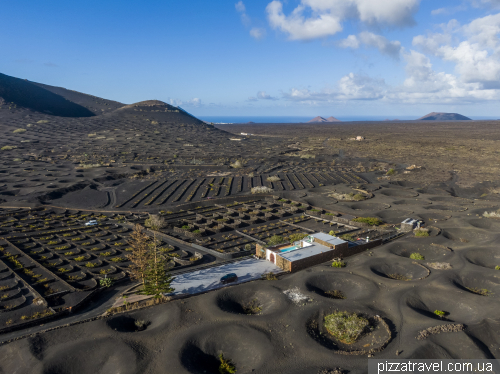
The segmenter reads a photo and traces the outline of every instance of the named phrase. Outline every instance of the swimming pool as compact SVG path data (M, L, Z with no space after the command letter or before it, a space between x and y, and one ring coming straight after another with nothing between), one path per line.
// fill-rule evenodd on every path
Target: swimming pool
M292 247L285 248L280 250L280 253L286 252L298 249L300 247L296 246L292 246Z

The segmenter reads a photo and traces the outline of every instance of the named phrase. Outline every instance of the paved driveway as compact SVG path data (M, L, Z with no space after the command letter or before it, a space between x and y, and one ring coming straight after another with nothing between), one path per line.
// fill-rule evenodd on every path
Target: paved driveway
M220 283L220 278L229 273L235 273L238 277L238 281L229 284L232 285L260 278L262 274L270 272L278 273L283 270L268 261L252 258L228 264L183 274L176 276L171 285L175 290L171 295L191 294L195 294L223 287L226 286Z

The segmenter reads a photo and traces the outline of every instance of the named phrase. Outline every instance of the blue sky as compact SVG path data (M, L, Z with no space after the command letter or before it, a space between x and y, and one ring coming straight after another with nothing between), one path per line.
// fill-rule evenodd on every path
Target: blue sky
M355 115L420 116L432 111L460 112L465 115L500 117L500 0L359 0L147 1L47 1L3 1L0 23L2 53L0 57L0 73L67 88L126 103L156 98L180 106L196 115L245 115L350 116Z

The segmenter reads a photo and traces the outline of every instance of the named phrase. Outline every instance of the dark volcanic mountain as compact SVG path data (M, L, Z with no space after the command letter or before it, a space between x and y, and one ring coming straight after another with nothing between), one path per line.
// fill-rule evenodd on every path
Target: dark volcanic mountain
M471 119L462 115L455 113L432 112L416 120L432 120L437 121L464 120L471 120Z
M0 74L0 108L19 109L28 109L35 112L39 112L56 116L67 117L89 117L122 107L124 104L81 93L63 88L36 83L2 74Z
M318 116L308 121L308 123L326 123L335 122L339 122L341 121L335 118L336 117L331 116L326 119L320 116Z

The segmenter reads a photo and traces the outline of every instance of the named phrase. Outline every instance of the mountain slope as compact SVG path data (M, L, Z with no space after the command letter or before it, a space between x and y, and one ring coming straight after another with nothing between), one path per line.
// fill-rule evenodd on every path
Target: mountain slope
M428 120L439 121L443 121L456 120L454 121L463 120L471 120L471 119L462 115L455 113L454 113L432 112L416 120Z
M113 101L107 100L58 87L51 86L33 82L13 77L0 73L0 108L21 109L27 109L31 111L64 117L90 117L102 113L107 110L112 110L125 105Z

